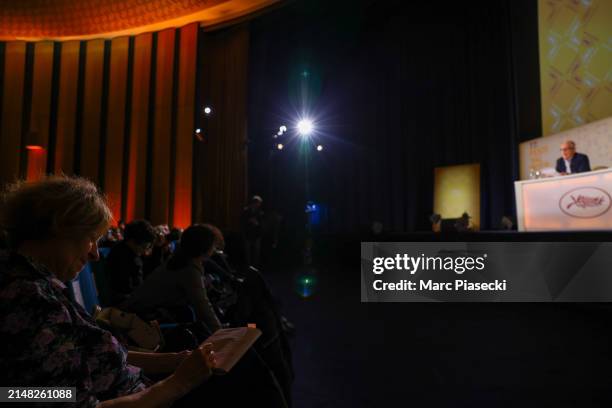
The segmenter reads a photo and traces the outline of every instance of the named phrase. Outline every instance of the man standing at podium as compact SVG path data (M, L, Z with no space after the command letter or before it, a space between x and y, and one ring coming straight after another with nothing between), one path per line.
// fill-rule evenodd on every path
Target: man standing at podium
M564 142L561 146L562 157L557 160L556 167L556 171L562 175L585 172L591 171L589 160L587 155L576 152L576 146L574 141L569 140Z

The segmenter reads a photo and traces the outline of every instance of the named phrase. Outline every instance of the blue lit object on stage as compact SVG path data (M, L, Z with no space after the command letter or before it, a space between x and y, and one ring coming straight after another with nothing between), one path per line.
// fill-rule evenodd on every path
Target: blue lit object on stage
M299 276L296 281L296 290L299 295L304 298L307 298L313 295L316 289L317 279L312 273L306 273L306 274Z
M307 220L310 227L319 225L321 222L321 215L320 206L312 201L307 201L305 208L305 212L307 215Z

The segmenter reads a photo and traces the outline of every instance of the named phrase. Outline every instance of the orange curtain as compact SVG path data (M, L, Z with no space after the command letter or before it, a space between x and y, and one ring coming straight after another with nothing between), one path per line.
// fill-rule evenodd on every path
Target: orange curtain
M55 173L80 174L99 184L108 197L115 219L149 218L153 223L167 223L186 228L192 220L193 131L196 105L195 94L199 25L194 23L181 28L106 40L56 42L44 41L29 44L18 41L1 42L0 51L2 98L0 108L0 185L21 178L37 178L48 169Z
M20 159L23 145L21 140L22 128L23 93L24 89L26 44L22 42L11 42L5 44L4 53L4 77L2 78L3 90L0 135L0 185L10 182L19 177Z
M173 202L171 208L171 217L174 225L183 228L189 225L192 220L192 211L193 161L193 149L194 113L195 100L197 48L199 28L194 24L181 29L178 68L178 79L176 101L176 129L174 147L175 157L172 182L173 190Z

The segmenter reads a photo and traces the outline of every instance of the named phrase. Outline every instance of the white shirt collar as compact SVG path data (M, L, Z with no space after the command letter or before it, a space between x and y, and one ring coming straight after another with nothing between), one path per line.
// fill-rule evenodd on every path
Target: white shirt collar
M571 159L568 160L564 159L566 168L566 173L572 173L571 168Z

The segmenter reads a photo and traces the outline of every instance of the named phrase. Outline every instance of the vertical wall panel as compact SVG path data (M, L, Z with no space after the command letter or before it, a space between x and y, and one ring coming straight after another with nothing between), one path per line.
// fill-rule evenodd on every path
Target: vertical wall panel
M5 54L6 42L0 42L0 131L2 124L2 109L3 103L4 83L4 76L5 58ZM0 135L1 138L1 132Z
M129 174L130 144L130 136L132 119L133 80L134 70L133 71L135 48L135 38L130 36L128 47L126 87L125 89L126 93L125 114L124 133L123 156L122 162L121 207L121 220L127 220L127 205Z
M71 41L62 43L59 82L58 106L57 113L57 126L55 147L54 172L58 173L73 174L75 134L75 123L77 107L77 97L80 42L78 41Z
M21 122L21 131L20 160L19 177L22 178L26 175L28 159L24 147L29 137L30 131L30 124L32 108L32 92L34 63L34 56L35 42L26 42L25 69L24 77L23 104Z
M152 40L151 56L150 75L149 91L147 133L147 147L146 156L147 160L146 169L145 194L145 208L144 217L149 220L151 216L152 198L151 200L152 170L152 165L154 138L155 112L156 88L156 72L157 64L156 57L157 53L158 33L153 33Z
M46 41L35 43L34 50L34 57L31 108L29 128L23 145L34 145L43 147L45 153L48 148L51 101L52 76L53 72L53 59L54 47L53 42ZM43 172L46 167L46 154L43 155L39 149L28 153L27 157L28 161L35 158L36 163L32 165L28 164L28 178L33 177L32 172L35 171Z
M87 52L85 68L82 130L80 172L81 175L88 178L97 183L99 180L98 174L100 153L100 119L103 81L104 47L104 40L93 40L87 42Z
M171 124L172 104L173 74L175 30L169 29L158 33L156 62L154 131L152 151L152 170L151 197L152 201L151 212L151 223L156 224L168 223L170 187Z
M148 217L155 223L168 223L185 228L192 222L193 142L198 31L198 23L186 27L109 40L104 40L53 42L44 41L28 44L18 41L2 43L0 109L0 182L10 181L22 174L32 179L43 169L57 173L80 174L101 185L108 197L114 216L128 220ZM25 145L42 146L25 152Z
M198 24L192 24L181 28L178 82L177 113L176 144L174 188L173 216L172 225L185 228L192 222L192 188L193 166L193 149L195 102L196 68Z
M105 191L113 214L117 219L121 218L122 188L122 172L124 144L125 114L129 40L127 36L112 40L111 50L108 105L108 117L105 162L105 173L103 174Z
M100 188L104 191L106 187L104 178L106 163L106 150L108 135L108 122L109 100L110 66L112 42L111 40L104 40L104 46L103 69L102 90L100 103L101 107L99 126L100 139L99 144L99 149L100 155L98 161L98 178Z
M0 132L0 151L2 155L0 162L0 183L4 184L13 180L19 176L21 148L21 123L22 112L25 69L25 62L26 46L25 42L8 42L5 48L5 60L3 86L2 121Z
M51 80L51 95L48 132L48 139L47 160L45 171L48 173L53 173L55 166L55 157L57 133L58 102L59 96L59 82L61 67L61 56L62 42L54 42L53 47L53 62Z
M126 220L130 221L137 218L143 218L145 214L146 172L149 93L149 88L152 40L152 33L147 33L136 37L135 42L131 105L132 103L130 133L127 188L126 195Z

